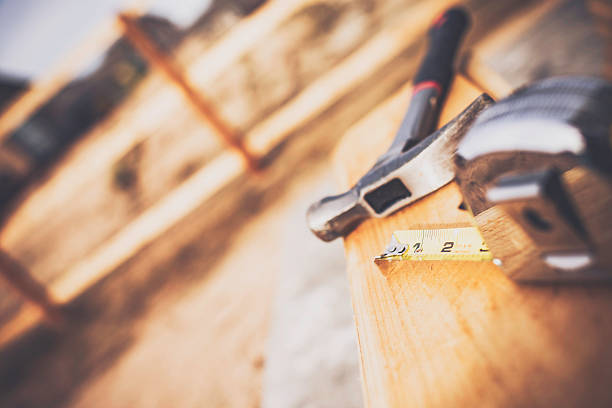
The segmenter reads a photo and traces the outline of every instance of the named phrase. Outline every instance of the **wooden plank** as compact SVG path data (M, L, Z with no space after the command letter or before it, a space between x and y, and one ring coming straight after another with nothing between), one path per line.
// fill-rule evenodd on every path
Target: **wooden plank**
M269 0L248 17L237 27L230 32L198 58L192 61L186 71L188 77L197 78L205 71L210 77L215 77L223 73L226 69L246 52L255 47L265 36L269 34L294 13L310 4L320 2L320 0Z
M315 81L289 103L277 111L274 115L255 126L250 133L246 145L250 151L262 155L271 150L296 129L316 117L335 103L351 89L356 87L367 78L371 77L377 70L394 59L412 43L419 34L425 32L435 15L453 3L453 1L439 0L413 5L405 19L391 26L384 28L355 52L323 76Z
M149 245L176 224L192 213L221 189L237 179L246 171L245 163L237 152L229 152L222 155L213 162L193 175L185 182L153 206L130 222L117 234L99 246L91 253L73 265L47 287L48 297L53 304L66 304L72 301L86 290L97 283L141 250ZM43 316L35 305L27 303L22 305L17 314L0 329L0 349L14 341L26 332L42 322ZM184 244L184 240L176 239L177 245Z
M43 284L32 277L30 273L5 252L0 249L0 275L8 285L30 303L40 309L46 316L50 320L58 322L62 320L61 313L58 305L50 295L48 290Z
M222 155L193 175L185 182L153 206L126 225L122 230L91 253L66 271L61 277L52 283L50 291L55 299L61 302L68 302L119 266L134 254L160 236L175 224L193 211L222 188L242 174L246 169L245 164L238 153L229 152Z
M41 309L31 304L26 302L20 308L14 317L10 320L4 323L0 332L0 348L3 348L28 331L40 324L44 321L44 315Z
M462 200L457 185L452 184L385 219L366 221L345 240L348 273L361 355L365 405L375 407L437 406L604 406L611 404L608 381L612 373L612 353L608 349L612 337L611 288L601 287L516 285L490 262L405 262L385 279L372 260L386 245L393 231L419 224L451 225L471 222L469 214L457 208ZM411 90L405 88L352 128L343 139L335 154L336 171L341 191L354 183L388 145L407 105ZM442 112L442 122L447 121L479 93L478 89L461 78L457 78L450 92L449 100Z

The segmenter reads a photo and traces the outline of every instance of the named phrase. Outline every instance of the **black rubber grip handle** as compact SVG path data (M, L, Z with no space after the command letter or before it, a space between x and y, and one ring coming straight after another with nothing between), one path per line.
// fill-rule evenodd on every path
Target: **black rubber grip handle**
M428 50L422 63L414 80L414 90L418 89L419 85L423 86L431 82L431 86L438 86L442 95L444 95L450 83L453 72L453 62L462 38L470 23L470 19L466 10L462 7L452 7L437 17L428 33Z

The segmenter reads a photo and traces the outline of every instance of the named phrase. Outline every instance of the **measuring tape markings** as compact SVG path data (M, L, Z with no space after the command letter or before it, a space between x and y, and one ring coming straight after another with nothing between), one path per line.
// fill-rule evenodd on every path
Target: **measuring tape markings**
M491 260L492 256L481 235L476 227L460 227L456 228L424 229L403 230L395 231L392 235L391 242L383 254L375 258L375 261L390 260L476 260L480 261Z

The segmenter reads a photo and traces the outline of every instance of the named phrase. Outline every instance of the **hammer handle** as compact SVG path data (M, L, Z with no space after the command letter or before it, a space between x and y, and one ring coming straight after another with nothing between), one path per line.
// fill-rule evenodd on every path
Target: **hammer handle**
M469 17L465 9L461 7L452 7L441 14L435 19L428 33L429 42L427 52L414 80L414 91L415 93L424 88L433 87L437 88L439 95L443 97L447 90L451 80L453 71L453 62L463 35L470 24Z
M469 17L465 9L458 7L453 7L440 14L434 21L428 32L428 49L414 80L413 93L409 108L406 113L392 145L381 160L408 150L414 146L436 129L439 111L444 99L453 74L453 62L462 37L469 25Z
M454 59L462 36L469 24L468 14L463 8L455 7L446 11L435 20L428 33L428 50L415 78L413 94L409 108L389 149L380 157L374 166L351 190L339 195L327 197L311 205L307 213L307 218L310 229L320 238L325 241L330 241L340 236L346 235L362 221L371 216L379 216L398 200L392 196L390 201L375 194L369 202L366 196L380 190L374 190L362 197L362 189L372 188L372 179L379 181L394 171L387 166L415 145L435 129L438 112L452 77ZM407 199L412 195L407 189L407 195L400 199ZM380 204L378 208L372 203L380 199ZM379 194L384 196L392 193L388 192ZM441 186L436 185L432 191Z

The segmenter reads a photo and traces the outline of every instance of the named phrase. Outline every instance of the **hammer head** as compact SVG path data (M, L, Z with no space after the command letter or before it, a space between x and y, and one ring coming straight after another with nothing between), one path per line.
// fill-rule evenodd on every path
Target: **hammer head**
M480 112L493 103L492 99L486 94L482 94L463 111L444 127L430 135L409 150L381 156L372 169L367 173L348 191L339 195L327 197L311 205L307 213L307 220L310 228L321 240L330 241L348 234L365 219L371 217L384 217L413 202L435 191L451 181L455 174L453 159L457 144L473 123Z

